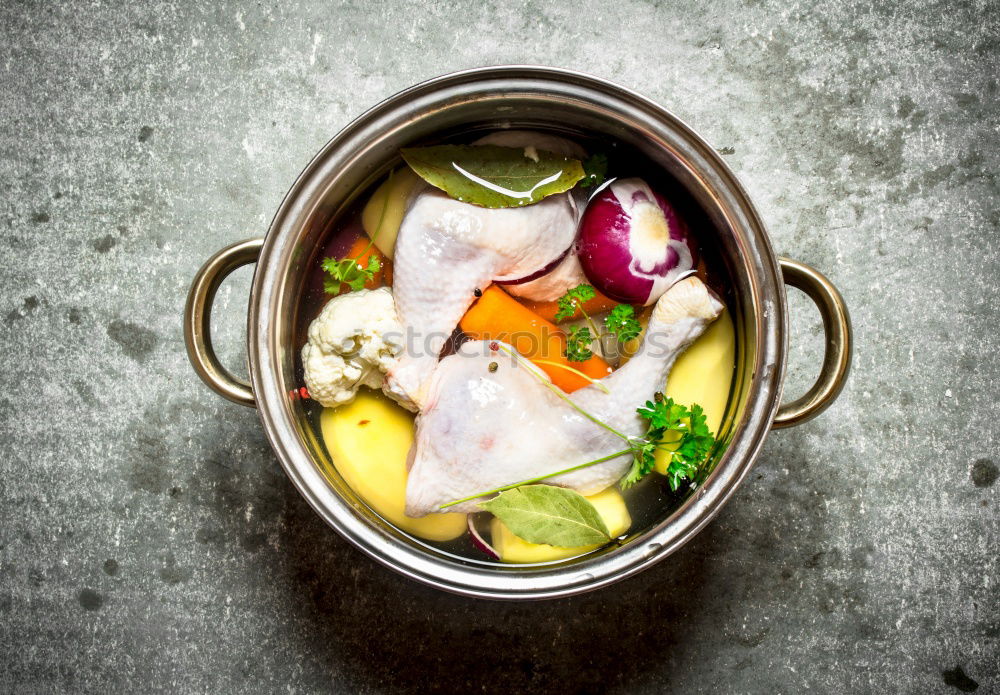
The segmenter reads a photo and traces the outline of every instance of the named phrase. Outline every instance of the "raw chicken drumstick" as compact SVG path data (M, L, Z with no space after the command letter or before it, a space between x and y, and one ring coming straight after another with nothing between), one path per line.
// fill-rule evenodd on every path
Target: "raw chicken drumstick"
M428 381L436 366L442 349L462 316L475 299L475 289L485 289L492 282L525 278L562 260L575 240L579 215L578 203L572 191L550 196L535 204L513 208L488 209L455 200L439 190L428 188L418 195L407 212L399 229L394 252L393 292L398 316L407 334L404 353L386 377L385 390L404 405L414 410L422 410ZM553 147L562 139L530 133L511 132L520 139L483 140L483 143L517 146L537 140L541 149Z
M440 505L501 486L525 480L607 456L628 446L622 439L582 415L539 380L548 378L524 360L511 357L505 344L471 340L456 353L442 360L429 384L427 403L417 419L417 434L411 453L412 467L408 476L406 515L417 517L439 510ZM675 359L720 313L724 307L700 280L693 276L676 283L657 301L638 354L601 382L611 393L592 385L566 396L581 408L628 437L640 436L646 428L635 410L662 388ZM606 462L544 481L591 495L617 482L627 472L632 456L624 454ZM474 512L480 499L449 507L448 511Z

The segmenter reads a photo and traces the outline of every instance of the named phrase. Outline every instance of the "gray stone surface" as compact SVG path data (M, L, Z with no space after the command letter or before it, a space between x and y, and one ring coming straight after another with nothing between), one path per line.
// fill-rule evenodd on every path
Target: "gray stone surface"
M0 692L744 692L1000 692L998 433L1000 225L998 208L1000 32L997 3L725 2L422 2L410 3L4 3L0 9L0 462ZM851 304L857 335L853 378L838 403L819 420L771 436L757 468L719 518L693 542L656 568L612 588L570 600L528 605L481 603L438 593L402 579L361 556L321 523L284 479L253 411L222 402L196 380L184 357L180 317L187 286L202 260L226 243L261 233L299 169L351 116L412 82L455 69L511 61L579 68L638 89L677 112L723 152L753 195L770 227L777 250L826 270ZM822 345L814 310L796 294L789 390L802 390L816 371ZM217 337L229 364L239 365L248 270L222 290Z

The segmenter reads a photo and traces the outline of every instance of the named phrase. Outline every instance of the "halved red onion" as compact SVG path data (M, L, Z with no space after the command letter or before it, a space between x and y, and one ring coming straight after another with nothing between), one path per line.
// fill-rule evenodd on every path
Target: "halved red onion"
M676 281L693 270L695 263L695 250L686 225L666 199L654 191L640 178L614 180L590 201L582 217L577 247L581 265L590 283L605 295L617 301L639 305L651 305Z
M476 527L474 519L475 514L469 514L467 517L467 525L472 544L478 549L493 559L498 560L500 559L499 555L495 549L488 543L483 538Z

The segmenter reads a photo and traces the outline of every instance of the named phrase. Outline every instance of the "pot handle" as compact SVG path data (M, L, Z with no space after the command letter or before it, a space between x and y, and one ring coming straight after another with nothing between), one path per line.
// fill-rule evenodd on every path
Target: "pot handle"
M773 428L782 428L796 425L813 418L829 407L843 389L849 372L853 341L850 320L846 305L840 293L825 276L811 266L782 257L779 260L785 283L806 293L816 305L820 313L825 331L826 343L822 368L816 383L800 398L780 406L772 424Z
M237 268L256 262L263 246L263 238L243 240L224 248L208 259L198 272L190 288L184 312L184 329L187 352L194 369L204 382L219 395L235 403L255 407L255 399L249 382L230 373L220 362L213 348L211 338L211 311L216 294L223 280Z

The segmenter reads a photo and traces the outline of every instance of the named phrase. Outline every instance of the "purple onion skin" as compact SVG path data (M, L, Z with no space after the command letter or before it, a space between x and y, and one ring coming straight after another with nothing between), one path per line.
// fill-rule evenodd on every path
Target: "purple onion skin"
M524 277L512 280L493 280L494 284L501 285L513 285L524 284L544 276L553 271L565 258L573 249L572 245L563 252L563 253L540 269Z
M496 550L483 538L476 527L473 514L468 514L467 519L467 527L472 545L485 554L494 560L500 560L500 557Z
M630 239L633 231L632 220L609 185L590 201L581 219L577 250L584 273L595 288L608 297L619 302L637 305L651 304L666 288L660 287L656 297L651 297L655 284L652 279L635 274L630 268L633 258L630 248ZM697 262L696 250L686 224L663 196L652 190L654 200L664 216L672 240L683 241L690 251L693 265ZM665 276L678 265L680 259L676 249L667 248L665 260L649 270L649 274Z

